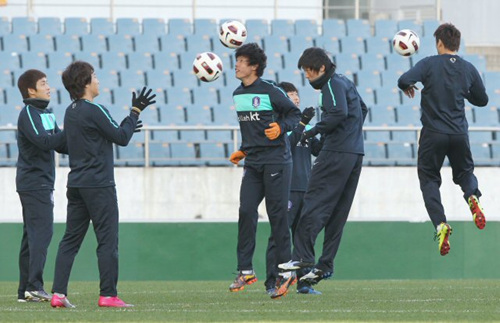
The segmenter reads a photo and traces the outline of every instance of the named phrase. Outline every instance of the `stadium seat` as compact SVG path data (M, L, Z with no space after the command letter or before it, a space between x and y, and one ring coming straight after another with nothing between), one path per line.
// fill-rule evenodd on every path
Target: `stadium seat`
M141 34L140 25L140 24L137 18L117 18L116 21L116 33L122 35L129 35L133 36Z
M54 70L64 70L73 60L73 56L72 54L68 52L58 51L59 52L48 53L47 56L48 64L48 68Z
M142 70L137 70L130 69L126 70L123 70L119 71L120 79L120 87L140 89L146 85L145 72Z
M180 68L180 70L186 71L190 71L192 70L193 62L197 56L199 52L187 52L179 54Z
M367 106L368 107L375 105L375 92L373 88L369 87L358 86L357 88L358 92L361 97L363 101Z
M6 130L3 131L0 131L0 144L4 145L4 144L8 143L12 143L17 144L16 131ZM0 124L6 124L6 122L4 122L2 117L2 113L0 113Z
M219 34L218 33L218 27L219 27L216 20L215 19L207 18L195 18L193 22L193 26L194 30L193 33L197 35L206 35L210 36Z
M161 51L167 53L174 52L178 54L182 53L186 51L186 47L185 36L183 35L165 35L160 37Z
M295 25L293 20L289 19L272 19L271 22L271 35L283 37L287 37L295 35Z
M5 94L4 92L5 98L5 102L9 108L16 110L15 114L18 114L21 110L24 105L22 101L22 97L20 92L18 88L16 87L6 87L4 88ZM3 114L6 111L2 111ZM17 84L17 80L16 78L16 82ZM17 117L16 115L16 119L17 121Z
M386 143L390 141L391 141L391 134L389 130L366 130L368 131L364 131L365 141L368 142Z
M8 17L4 16L1 16L0 19L0 35L3 35L11 33L11 22L10 22Z
M301 101L301 106L306 107L310 106L317 107L319 106L320 92L321 91L316 90L313 88L308 84L307 84L303 87L298 87L300 97Z
M280 82L289 82L293 84L298 88L304 86L304 79L302 71L295 68L296 69L284 69L277 72L277 81Z
M179 105L184 107L193 103L192 98L192 94L190 88L184 87L174 87L166 89L167 99L167 104L170 105L177 106Z
M391 140L395 142L409 143L413 144L417 144L418 135L417 137L417 131L413 131L407 130L408 131L402 130L394 130L392 131L391 132Z
M379 39L382 38L387 38L392 39L398 30L398 25L397 21L388 19L380 19L375 21L374 26L374 36Z
M189 19L179 18L172 18L168 20L168 34L171 35L176 36L180 35L185 36L192 34L192 29L191 22Z
M115 145L116 151L116 155L117 157L114 162L116 166L144 166L145 160L144 144L137 142L130 142L126 147Z
M179 69L179 55L174 52L167 53L165 52L154 53L154 59L155 69L161 70L165 70L174 71Z
M143 35L153 36L158 37L160 37L166 34L166 27L165 20L162 18L144 18L142 21L142 31Z
M365 39L366 45L366 51L368 54L375 55L389 55L391 52L391 38L374 36L375 37L370 37Z
M411 62L410 58L406 57L396 54L390 54L385 56L386 62L387 70L394 71L400 71L400 75L405 72L409 70L411 66Z
M54 45L55 41L51 35L44 35L34 34L36 35L31 35L28 40L29 46L29 50L32 52L42 52L47 53L54 52Z
M404 142L403 143L397 142L387 142L387 148L388 158L389 162L397 166L413 166L417 164L416 152L412 143Z
M133 88L116 87L111 89L113 97L113 106L108 108L113 116L116 114L125 115L131 108L132 91L137 91L139 89Z
M80 40L79 36L72 34L65 34L61 35L57 35L54 37L55 43L55 47L56 51L60 52L64 52L75 53L80 51L81 49Z
M2 88L6 89L9 88L14 87L13 73L12 70L6 69L2 69L4 70L0 71L0 89ZM17 78L16 80L16 85L17 83Z
M152 132L152 136L151 140L154 142L158 142L162 143L169 142L175 142L179 141L179 137L178 132L177 130L155 130L153 131ZM152 149L151 146L150 149Z
M46 55L42 52L25 52L20 55L22 68L25 70L30 69L36 69L44 71L47 67L47 62Z
M493 140L493 133L490 131L469 131L469 139L471 143L491 143Z
M96 35L101 35L106 36L110 35L115 34L113 19L107 18L95 17L90 19L90 30L91 34Z
M395 106L377 104L370 108L370 125L379 126L394 126L396 123L396 110Z
M85 35L81 36L81 40L82 50L84 52L94 52L99 53L108 51L107 50L107 43L106 38L104 35L96 34L88 34L90 35Z
M2 147L0 148L2 152L0 153L0 157L1 165L5 166L9 166L11 167L16 165L18 156L18 149L17 144L11 143L12 144L1 145Z
M202 164L200 160L196 158L195 145L192 143L170 143L171 160L171 164L175 165L186 166L198 166Z
M367 71L371 72L375 71L379 72L379 74L385 70L385 59L383 55L379 54L370 54L372 53L368 54L360 55L361 69Z
M81 52L78 52L74 54L75 61L79 60L87 62L91 64L94 68L96 70L100 68L100 58L98 53L97 52L89 51L85 51Z
M299 54L299 57L305 49L312 47L314 47L314 39L312 36L302 35L296 35L294 36L290 36L288 40L289 40L290 52L294 52Z
M344 74L347 74L347 72L355 73L356 72L360 69L360 62L359 55L354 53L337 53L339 54L335 54L335 62L337 66L337 71Z
M351 37L356 37L367 38L372 36L371 33L369 21L364 19L348 19L346 22L347 31L347 35Z
M487 71L487 68L486 59L484 55L474 54L464 54L463 53L462 58L468 61L473 64L475 68L480 72L478 73L483 73Z
M282 54L284 70L285 69L296 69L297 67L298 61L302 54L302 51L291 51L293 52L289 52Z
M372 165L376 166L381 165L387 165L388 162L387 157L387 153L386 144L381 142L365 142L364 147L365 154L363 162L366 165Z
M213 112L214 125L218 125L237 126L238 124L237 114L234 106L230 106L221 104L219 105L215 105L212 110Z
M396 107L400 105L401 103L401 96L399 88L395 87L383 87L376 90L376 101L378 105L391 106Z
M487 92L492 92L499 91L500 89L500 72L496 71L487 71L483 73L484 77L484 84L486 88Z
M153 56L151 53L147 52L131 52L126 55L128 64L127 63L127 68L133 70L152 70L154 65L153 64Z
M171 74L170 70L155 69L146 71L147 83L148 87L159 88L167 88L172 87L173 83Z
M20 55L16 52L6 52L0 51L0 71L7 69L17 70L21 68L21 64Z
M79 36L84 35L89 33L89 25L87 19L82 17L68 17L64 19L65 32L63 32L67 35L77 35Z
M28 51L28 40L26 35L22 34L6 34L2 36L3 40L3 51L6 52L15 52L19 53Z
M185 108L181 105L167 104L167 105L160 107L161 123L163 125L185 125L187 120L186 115Z
M151 166L166 166L171 165L170 145L167 140L166 142L151 142L149 145L149 158ZM164 132L169 132L167 131L161 131Z
M268 35L269 35L269 25L267 20L263 19L248 19L245 21L245 25L247 30L248 35L247 39L249 39L262 38Z
M491 165L492 154L490 144L488 143L473 143L471 142L470 146L474 163L475 165L482 166Z
M195 104L191 105L185 105L186 111L187 119L186 123L190 125L212 125L212 114L211 107L207 104ZM181 137L182 139L182 132Z
M360 55L364 53L365 53L365 46L364 39L361 37L353 37L347 36L340 39L341 48L341 52L344 53L352 53Z
M191 35L187 35L185 38L186 42L186 50L187 52L196 53L208 52L212 51L212 39L210 35L204 34L195 34Z
M209 142L228 143L232 143L232 131L228 130L207 130L207 141ZM236 122L235 127L237 124Z
M265 36L263 39L263 48L266 52L267 53L273 53L275 52L284 53L289 51L288 46L288 38L285 36L281 36L274 34L273 35Z
M319 35L318 30L318 25L316 20L312 19L298 19L296 20L295 21L295 35L305 37L313 37L313 38Z
M116 52L119 51L129 53L134 51L134 47L133 38L131 35L127 34L112 34L107 37L108 47L108 51L112 52Z
M492 162L491 160L490 165L496 166L500 165L500 142L496 141L498 142L492 142L490 145L492 157ZM498 135L497 133L497 137L498 139Z
M101 60L101 65L102 69L109 70L122 70L127 68L127 60L126 55L124 52L118 51L111 51L109 52L105 52L100 54Z
M355 73L356 77L355 78L355 82L356 86L361 87L365 87L363 88L369 87L373 89L376 89L381 87L381 76L379 71L377 70L360 70Z
M227 149L225 143L210 143L200 143L199 146L200 154L200 158L206 165L211 166L215 165L220 166L228 166L232 165L228 159L229 157L227 153Z
M198 86L198 81L196 76L192 70L193 69L189 69L187 70L173 70L172 73L173 81L173 86L182 88L186 87L192 89L190 88L194 88Z
M324 35L315 38L315 46L318 47L325 49L325 50L334 55L340 53L340 45L339 38L336 36L330 36Z
M267 52L267 64L266 68L277 71L283 69L283 61L282 56L280 52Z
M495 126L495 127L500 125L499 114L497 107L493 106L488 106L486 107L477 107L473 108L474 116L474 126Z
M426 19L428 20L423 20L422 24L423 30L423 36L428 37L433 37L433 35L436 29L439 27L440 23L438 20Z
M14 35L21 35L28 36L33 35L37 33L37 23L33 17L12 17L11 22L12 29L11 33Z
M416 32L419 37L423 37L422 29L422 25L415 21L410 19L404 19L406 20L402 20L398 21L398 30L407 29L409 29L415 32Z
M194 104L199 105L204 105L213 106L219 104L219 94L217 88L206 83L202 83L200 87L192 88L193 100Z
M421 126L421 120L420 122L421 113L420 109L419 102L415 102L415 105L402 105L398 106L396 111L397 115L397 126Z
M339 38L343 37L347 35L345 22L341 19L329 18L331 19L324 19L322 23L322 35L328 37L334 37Z
M65 65L63 68L59 69L53 69L51 68L46 70L45 73L47 76L47 80L51 88L52 94L57 90L60 94L62 97L61 101L66 102L69 100L69 95L66 90L62 82L62 73L66 67ZM54 100L54 96L52 100L53 102Z
M39 18L38 19L38 34L43 35L49 35L53 36L57 35L62 34L62 25L61 21L59 17L41 17Z
M137 52L147 52L156 53L160 51L160 42L158 36L157 36L153 34L145 34L141 35L138 35L134 36L134 50Z
M96 98L96 103L97 103L109 109L113 105L112 98L112 93L111 89L104 84L100 85L100 89L98 98Z

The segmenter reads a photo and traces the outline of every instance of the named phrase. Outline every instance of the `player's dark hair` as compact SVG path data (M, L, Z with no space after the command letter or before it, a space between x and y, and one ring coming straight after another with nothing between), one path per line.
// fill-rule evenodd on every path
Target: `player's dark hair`
M293 84L289 82L282 82L277 85L284 90L286 92L297 92L298 94L298 91L294 84Z
M236 49L235 54L236 60L240 56L246 57L249 61L249 65L258 65L256 72L257 76L261 77L267 65L267 57L264 51L259 47L257 43L247 43Z
M18 80L17 84L19 91L20 91L23 98L24 99L30 98L29 97L28 89L32 89L36 90L36 83L41 79L47 76L46 75L46 74L41 71L35 69L31 69L26 71L18 78Z
M328 70L331 65L335 70L336 66L327 53L324 49L317 47L306 48L299 59L298 64L298 69L307 68L319 72L323 64L327 70Z
M92 65L86 62L82 61L76 61L67 66L67 67L62 74L62 81L64 86L69 93L71 100L75 100L79 99L83 97L85 93L85 89L86 85L90 84L92 80L92 74L94 73L94 69Z
M439 26L434 33L434 36L436 40L436 44L440 39L446 49L453 51L458 51L460 46L461 33L453 24L449 23L444 23Z

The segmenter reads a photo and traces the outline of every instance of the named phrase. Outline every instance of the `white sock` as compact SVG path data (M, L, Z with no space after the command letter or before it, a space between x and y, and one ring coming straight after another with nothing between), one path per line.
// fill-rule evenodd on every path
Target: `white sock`
M254 273L253 270L243 270L240 272L244 275L252 275Z
M61 298L67 297L63 294L59 293L55 293L53 294Z

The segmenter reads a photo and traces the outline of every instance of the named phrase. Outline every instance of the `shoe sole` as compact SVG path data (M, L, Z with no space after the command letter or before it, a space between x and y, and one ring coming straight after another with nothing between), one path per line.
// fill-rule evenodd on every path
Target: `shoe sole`
M310 267L314 266L314 263L310 263L300 262L295 265L287 266L288 263L280 264L279 263L278 268L286 271L297 270L308 267Z
M471 199L469 203L469 206L471 210L473 212L472 210L478 210L478 212L473 213L473 219L477 228L481 230L484 229L484 228L486 224L486 220L484 215L481 209L477 203L475 199Z
M443 256L447 255L448 254L450 250L450 246L449 242L450 230L451 230L448 226L448 230L441 246L440 250L440 254Z
M287 287L282 287L278 289L276 294L272 294L271 297L273 299L278 299L287 295L289 291L289 288L295 280L296 283L297 279L296 277L293 277L291 281L290 280L286 286ZM282 290L285 289L284 291Z
M257 277L256 277L250 280L245 282L245 284L239 287L235 288L229 288L229 291L232 292L237 292L243 290L245 290L244 289L246 285L250 285L258 281Z

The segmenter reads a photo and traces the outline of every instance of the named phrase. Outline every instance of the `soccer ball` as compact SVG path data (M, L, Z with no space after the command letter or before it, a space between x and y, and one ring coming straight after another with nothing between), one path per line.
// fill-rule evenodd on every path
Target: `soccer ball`
M404 29L397 32L393 39L393 47L395 51L399 54L403 56L410 56L417 52L419 48L420 44L420 40L418 35L413 31L408 29Z
M241 46L245 41L247 37L247 33L246 28L241 22L234 20L236 21L227 21L220 26L219 37L220 40L223 45L229 48L237 48Z
M223 65L221 59L215 54L211 52L204 52L197 55L193 63L193 70L198 79L204 82L210 82L214 81L220 77L222 73L223 69Z

